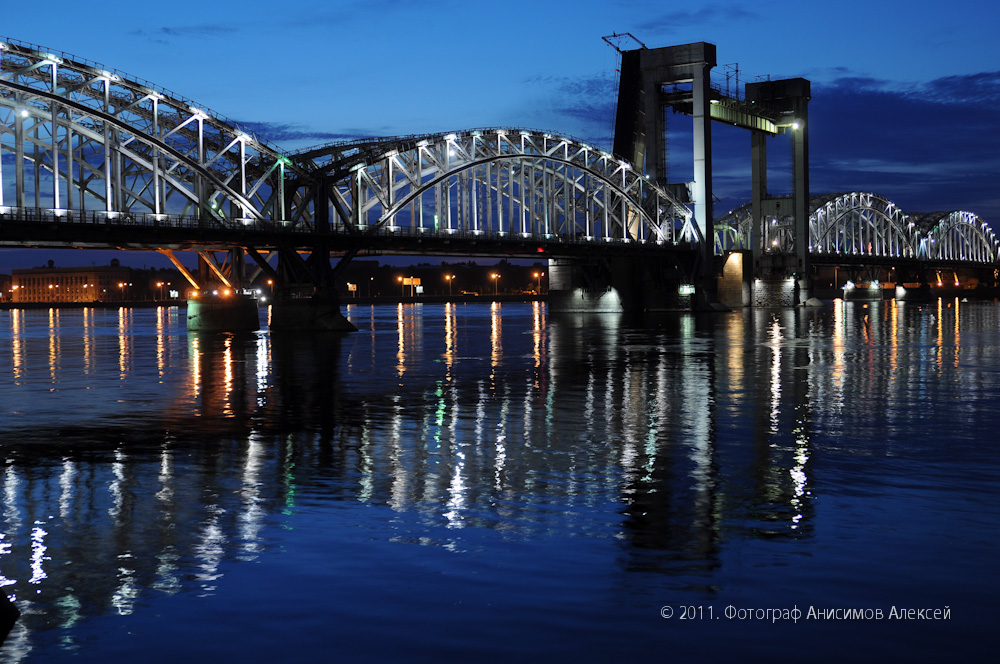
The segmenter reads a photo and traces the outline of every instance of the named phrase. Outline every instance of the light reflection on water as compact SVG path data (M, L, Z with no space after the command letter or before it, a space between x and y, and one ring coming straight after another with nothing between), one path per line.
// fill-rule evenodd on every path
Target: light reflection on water
M10 352L1 358L12 378L2 398L3 451L0 583L25 613L0 651L7 661L100 661L140 650L147 661L174 661L184 652L249 659L282 655L290 630L306 660L335 647L349 655L500 660L551 652L603 659L624 654L769 652L824 637L830 656L847 654L842 638L874 655L936 652L984 627L989 604L972 577L990 573L998 523L995 444L1000 368L997 304L952 301L927 305L835 303L822 310L756 310L706 318L682 315L633 323L616 316L550 316L543 304L417 305L347 308L360 332L349 336L187 333L183 313L173 309L8 311L0 315ZM961 619L946 624L754 625L663 621L660 606L680 603L745 608L950 607ZM184 626L184 640L171 640L175 625L153 620L165 614Z

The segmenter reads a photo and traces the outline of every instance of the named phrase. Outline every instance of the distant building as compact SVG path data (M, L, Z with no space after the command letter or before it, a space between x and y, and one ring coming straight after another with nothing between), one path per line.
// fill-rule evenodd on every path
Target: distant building
M114 264L107 266L84 268L62 268L50 267L12 270L11 281L9 288L10 301L17 303L40 302L89 302L127 300L132 298L132 285L130 281L130 268Z

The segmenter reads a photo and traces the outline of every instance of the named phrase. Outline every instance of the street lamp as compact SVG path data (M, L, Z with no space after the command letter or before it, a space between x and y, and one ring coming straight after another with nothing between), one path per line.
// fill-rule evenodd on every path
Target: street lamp
M497 273L491 273L491 280L492 278L494 284L495 296L498 295L498 279L500 275Z
M449 274L444 276L445 280L448 282L449 290L449 297L453 296L452 295L452 284L454 277L454 275Z
M406 296L405 295L405 290L404 281L402 276L398 276L397 279L400 284L401 288L401 298Z
M540 281L542 276L544 276L544 272L535 272L533 275L537 281L536 294L541 296L541 290Z

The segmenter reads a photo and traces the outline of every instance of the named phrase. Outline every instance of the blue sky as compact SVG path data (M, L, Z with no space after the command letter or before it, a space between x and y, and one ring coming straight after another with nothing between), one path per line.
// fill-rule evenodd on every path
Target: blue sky
M60 50L148 80L233 119L256 126L261 134L283 148L292 149L360 135L393 135L503 125L543 129L610 146L617 54L601 37L628 31L651 48L706 40L718 46L717 78L724 77L724 64L738 63L742 79L801 77L811 79L811 188L814 193L863 189L883 194L908 212L967 209L1000 228L1000 84L1000 7L977 0L900 3L877 0L830 3L736 2L680 3L605 0L484 2L447 0L269 1L141 3L120 0L86 3L55 1L43 5L19 3L4 7L0 35ZM749 198L749 137L743 132L717 131L715 193L731 206Z

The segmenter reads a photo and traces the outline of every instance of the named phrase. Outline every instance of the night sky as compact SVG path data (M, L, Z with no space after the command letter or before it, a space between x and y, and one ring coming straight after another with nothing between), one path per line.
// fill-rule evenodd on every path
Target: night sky
M617 53L601 37L629 32L650 48L701 41L716 44L719 64L712 79L722 85L738 64L740 82L797 77L810 79L810 175L812 193L866 190L891 198L905 212L968 209L1000 229L1000 40L996 40L1000 6L978 0L935 2L842 1L837 3L740 2L682 3L600 0L511 0L504 2L369 0L362 2L259 1L146 3L122 0L82 3L59 0L47 3L4 3L0 35L78 56L152 82L255 129L260 135L287 150L348 138L432 132L492 126L522 126L573 136L608 150L612 139ZM749 199L749 134L723 127L714 136L716 216ZM671 179L684 180L686 140L682 132L673 141L681 166L671 170ZM779 144L768 152L779 174L784 153ZM0 253L0 272L16 266L9 251ZM772 191L791 188L772 174ZM58 256L60 265L81 262ZM639 47L624 39L622 49Z

